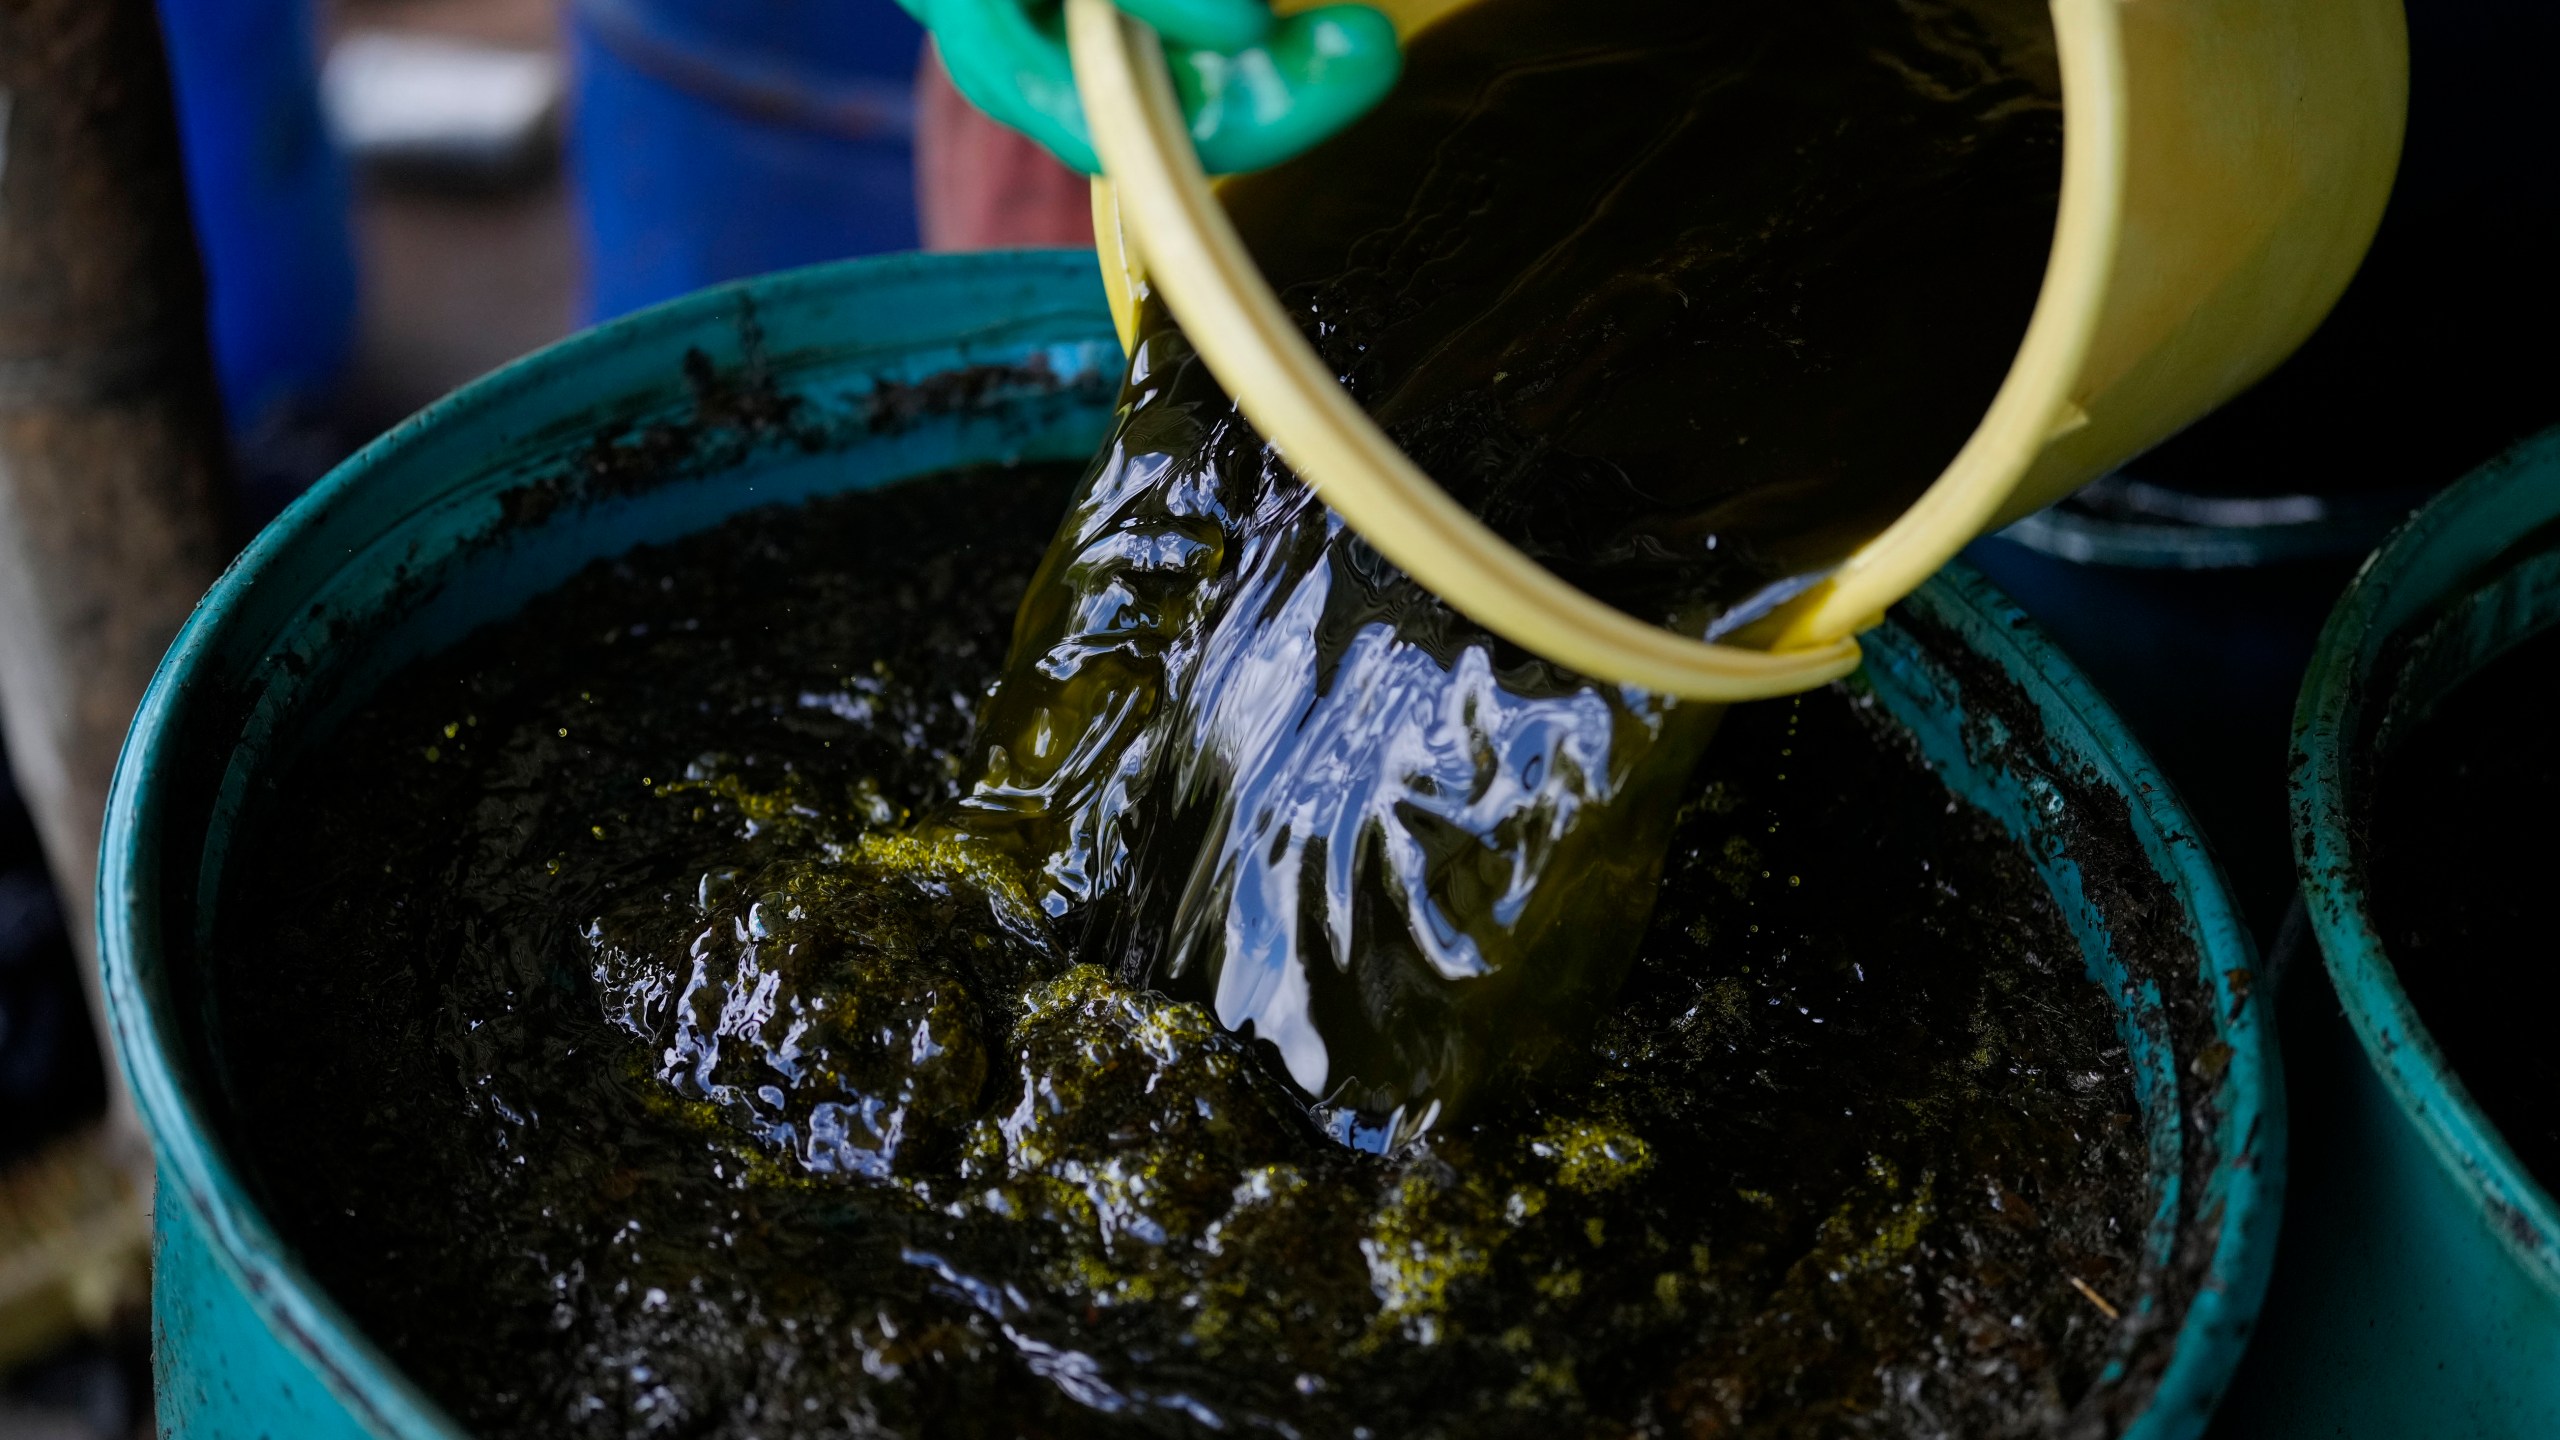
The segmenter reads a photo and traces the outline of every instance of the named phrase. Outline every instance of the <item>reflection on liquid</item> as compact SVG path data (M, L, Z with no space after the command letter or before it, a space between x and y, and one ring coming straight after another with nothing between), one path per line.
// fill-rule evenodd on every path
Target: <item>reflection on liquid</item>
M1058 492L1025 475L956 475L759 516L605 565L396 681L294 779L258 869L237 881L217 984L247 1150L296 1249L380 1344L479 1434L597 1436L1304 1434L2029 1435L2104 1431L2149 1381L2100 1378L2137 1344L2057 1275L2146 1317L2177 1303L2145 1250L2144 1134L2109 1010L2022 850L1947 793L1871 706L1838 691L1718 715L1596 686L1500 647L1376 560L1249 433L1164 316L1149 315L1118 422L1022 599L1002 669L988 653ZM1314 158L1238 185L1236 211L1336 367L1432 472L1550 565L1640 615L1702 629L1835 558L1929 480L1989 399L2033 297L2059 166L2041 9L2028 0L1497 1L1422 40L1391 106Z
M1498 3L1423 35L1397 94L1365 123L1306 159L1232 184L1229 203L1271 277L1345 381L1441 482L1545 563L1637 614L1705 634L1735 629L1897 515L1962 443L2002 378L2039 284L2059 179L2057 84L2041 9L2017 4L1726 6L1650 0L1616 6ZM1596 686L1498 644L1387 566L1325 510L1243 423L1165 314L1145 313L1119 420L1021 611L1009 670L980 721L983 775L945 829L996 845L1042 876L1042 904L1078 936L1077 954L1128 980L1209 1002L1221 1022L1258 1041L1347 1138L1409 1139L1503 1065L1534 1062L1613 992L1649 910L1672 796L1713 732L1714 710Z

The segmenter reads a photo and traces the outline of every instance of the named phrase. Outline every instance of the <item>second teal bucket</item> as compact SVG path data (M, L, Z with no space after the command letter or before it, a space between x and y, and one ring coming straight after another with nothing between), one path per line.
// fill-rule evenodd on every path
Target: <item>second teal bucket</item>
M2263 1339L2251 1358L2228 1434L2378 1440L2523 1440L2560 1434L2560 1203L2524 1169L2430 1035L2375 919L2365 860L2376 766L2388 763L2397 721L2415 718L2460 681L2527 638L2560 626L2560 431L2550 432L2472 474L2403 525L2366 566L2329 619L2297 709L2292 801L2304 914L2285 944L2286 1042L2302 1118L2296 1198ZM2516 966L2551 964L2549 952L2511 957Z

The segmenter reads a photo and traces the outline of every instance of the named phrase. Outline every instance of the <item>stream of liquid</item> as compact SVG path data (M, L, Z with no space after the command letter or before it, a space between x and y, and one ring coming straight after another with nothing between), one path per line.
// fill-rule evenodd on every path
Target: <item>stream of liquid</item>
M2032 307L2052 229L2060 168L2058 90L2043 7L2015 0L1705 4L1692 0L1492 0L1423 33L1397 92L1359 127L1300 161L1229 184L1226 201L1271 281L1336 371L1413 457L1493 526L1562 575L1638 616L1716 638L1745 629L1900 513L1962 445L2001 381ZM1006 673L979 723L981 778L937 830L1010 855L1083 957L1128 982L1199 1000L1267 1052L1345 1140L1379 1149L1413 1138L1502 1067L1536 1063L1614 993L1648 915L1674 796L1715 729L1716 709L1592 683L1502 645L1379 559L1251 432L1161 307L1146 308L1118 422L1025 601Z
M1950 793L1873 703L1841 690L1720 714L1590 682L1500 645L1370 553L1261 444L1161 310L1147 311L1112 434L1033 567L1066 476L964 473L767 513L608 563L396 679L286 777L226 889L212 974L227 1116L267 1212L369 1336L477 1433L515 1437L1445 1436L2024 1437L2105 1433L2149 1392L2163 1298L2138 1105L2109 1007L2023 849ZM1706 635L1740 632L1901 510L1973 429L2024 331L2050 237L2061 158L2049 28L2036 0L1486 0L1415 39L1404 84L1377 113L1303 161L1235 182L1228 200L1267 271L1346 382L1435 477L1546 564L1634 614Z

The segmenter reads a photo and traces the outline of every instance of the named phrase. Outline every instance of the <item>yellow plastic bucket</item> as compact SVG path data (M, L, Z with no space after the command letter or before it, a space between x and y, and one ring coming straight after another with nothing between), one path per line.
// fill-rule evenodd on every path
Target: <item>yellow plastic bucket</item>
M1700 699L1738 701L1812 688L1855 667L1854 636L1979 534L2049 504L2179 430L2271 370L2310 334L2347 285L2378 225L2396 167L2407 108L2407 44L2401 0L2050 0L2064 96L2064 165L2056 231L2037 305L2005 381L1969 440L1913 507L1790 607L1772 651L1705 643L1642 623L1568 586L1475 519L1409 461L1334 381L1255 269L1192 155L1156 37L1105 0L1067 0L1069 38L1095 143L1110 178L1096 187L1097 236L1124 343L1142 295L1160 290L1200 354L1259 432L1380 552L1482 626L1594 678ZM1408 37L1471 0L1374 0Z

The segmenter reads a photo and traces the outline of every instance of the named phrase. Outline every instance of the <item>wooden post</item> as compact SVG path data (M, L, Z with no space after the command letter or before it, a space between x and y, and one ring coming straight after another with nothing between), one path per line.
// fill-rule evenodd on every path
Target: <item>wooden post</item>
M94 878L107 786L129 720L161 653L227 557L219 484L224 450L171 95L151 0L0 0L0 715L16 777L39 830L100 1020L94 949ZM134 1137L117 1067L109 1059L114 1127Z

